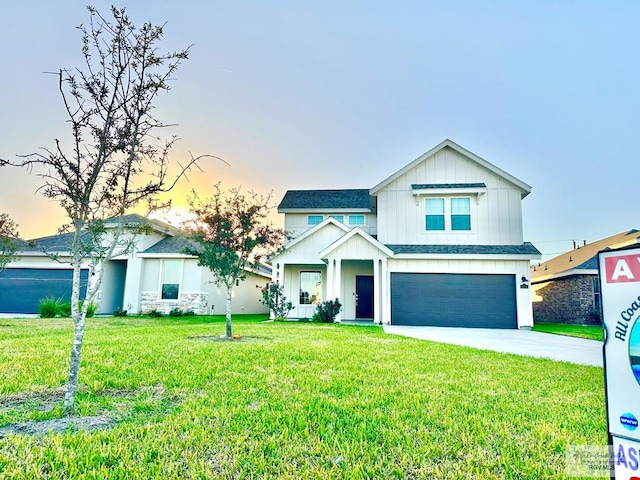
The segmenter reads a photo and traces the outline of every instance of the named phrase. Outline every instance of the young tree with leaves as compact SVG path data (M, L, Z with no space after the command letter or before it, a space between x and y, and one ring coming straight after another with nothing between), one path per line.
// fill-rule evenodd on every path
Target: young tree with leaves
M265 258L279 249L284 242L285 234L283 230L272 225L268 218L271 209L269 196L262 196L250 191L246 196L236 187L225 194L218 183L214 188L214 195L203 202L195 192L190 200L190 210L194 217L192 221L185 224L191 242L187 242L183 252L198 257L198 264L209 268L213 274L217 285L226 287L226 338L232 338L231 310L233 289L236 284L246 278L248 271L258 269Z
M78 385L78 376L87 310L100 288L105 265L113 256L130 252L133 245L130 227L119 220L127 211L145 201L152 206L157 194L169 191L199 158L192 158L170 175L169 152L177 138L163 140L156 132L166 126L153 115L154 104L160 94L169 90L169 80L181 63L188 58L188 50L162 52L158 46L163 36L163 27L145 23L137 28L123 10L112 6L110 18L105 18L94 8L88 7L90 19L88 25L81 25L83 68L59 71L59 89L71 130L70 147L57 139L53 148L19 157L21 161L1 163L35 169L44 180L40 189L45 197L59 201L68 219L68 224L63 228L74 232L71 250L73 277L71 301L74 335L64 405L69 411L73 406ZM85 301L80 303L80 267L88 267L91 281L87 288Z
M18 241L17 224L5 213L0 213L0 272L14 259L14 255L18 248Z

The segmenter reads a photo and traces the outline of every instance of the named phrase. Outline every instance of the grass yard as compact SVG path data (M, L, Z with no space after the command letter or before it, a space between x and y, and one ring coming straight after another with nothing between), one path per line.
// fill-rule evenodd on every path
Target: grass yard
M603 326L590 326L566 324L544 323L535 323L533 330L541 332L557 334L603 341Z
M566 445L607 445L602 369L445 345L384 334L381 328L319 324L236 322L234 331L245 336L240 342L221 342L197 337L224 333L221 318L90 318L83 353L77 415L110 417L114 426L105 430L52 433L37 436L11 433L0 439L0 479L292 478L332 478L539 479L564 477ZM59 406L49 406L64 385L72 333L71 320L0 320L0 428L34 419L46 420L62 416Z

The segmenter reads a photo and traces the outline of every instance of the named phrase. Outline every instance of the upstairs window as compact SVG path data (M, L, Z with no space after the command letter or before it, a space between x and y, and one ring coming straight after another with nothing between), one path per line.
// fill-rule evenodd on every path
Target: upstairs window
M470 198L466 197L462 197L460 198L451 198L451 230L456 231L467 231L471 230L471 205Z
M441 231L445 230L445 205L444 198L427 198L425 206L426 210L426 230L431 231Z
M323 220L323 215L308 215L307 220L307 222L308 226L312 226L320 224Z
M344 215L331 215L331 217L340 222L340 223L344 223Z
M430 197L425 199L425 231L471 231L471 199L468 197L451 197L447 198L439 197Z
M365 216L363 215L349 215L348 217L348 221L350 226L364 226L365 224Z

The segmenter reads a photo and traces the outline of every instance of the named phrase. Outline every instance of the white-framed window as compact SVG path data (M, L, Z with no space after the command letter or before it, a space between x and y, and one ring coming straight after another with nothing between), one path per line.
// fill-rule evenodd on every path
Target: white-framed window
M451 230L456 231L471 231L471 199L468 197L455 197L450 199L451 213Z
M160 272L160 281L159 296L161 300L175 300L179 298L181 283L183 260L178 260L170 259L168 260L162 260Z
M302 305L318 304L322 302L322 275L320 271L301 271L300 274L299 304Z
M444 198L425 198L425 228L429 231L441 231L445 230L445 205Z
M364 226L365 224L365 215L349 215L348 218L348 224L351 226Z
M324 219L323 215L308 215L307 218L307 225L312 226L320 224L323 220Z
M425 199L425 231L471 231L471 197L429 197Z
M331 215L331 217L335 219L341 223L344 223L344 215Z

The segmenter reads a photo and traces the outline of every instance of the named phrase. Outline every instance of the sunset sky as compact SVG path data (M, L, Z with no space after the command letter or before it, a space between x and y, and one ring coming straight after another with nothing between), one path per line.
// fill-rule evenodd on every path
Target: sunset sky
M640 3L628 1L592 2L495 1L471 2L391 1L139 1L121 2L135 22L166 23L163 48L173 50L192 45L190 58L176 74L171 91L159 101L156 116L177 126L171 131L181 138L173 152L176 160L188 158L188 153L218 155L231 165L208 160L202 164L205 174L193 175L173 193L174 204L185 206L185 194L193 187L204 193L219 180L225 188L241 185L265 194L272 191L276 204L287 189L370 188L447 137L534 187L523 203L525 237L547 256L570 250L573 241L592 241L640 226L639 189L640 161L636 144L640 129ZM74 26L89 19L83 1L24 1L4 3L0 23L0 107L0 157L10 159L69 138L55 76L43 73L81 66L80 37ZM59 207L36 193L40 178L23 170L0 168L0 212L10 213L25 239L51 234L65 221ZM105 13L110 3L99 0L93 4Z

